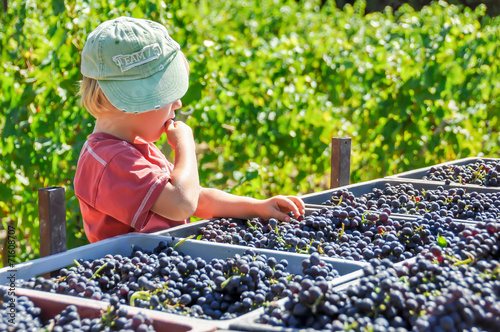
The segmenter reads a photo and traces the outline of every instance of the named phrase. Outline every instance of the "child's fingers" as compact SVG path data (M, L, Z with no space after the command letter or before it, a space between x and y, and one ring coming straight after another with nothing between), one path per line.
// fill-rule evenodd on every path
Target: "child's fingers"
M290 212L294 212L292 213L297 217L302 214L299 208L295 202L295 201L290 198L292 197L279 196L275 198L276 200L277 207L276 214L277 215L273 216L279 220L289 222L290 220L290 216L286 213Z
M166 131L169 127L169 126L174 124L174 120L173 119L169 119L165 122L164 127Z
M301 215L305 214L305 205L303 201L303 200L298 197L294 196L287 196L288 199L292 200L294 204L295 204L298 209L299 213L298 215L296 213L296 216Z
M277 210L276 210L274 215L273 218L275 218L280 221L285 222L290 222L290 217L289 215L284 213Z
M281 211L286 212L293 212L294 216L297 217L305 213L305 208L302 201L299 199L293 196L285 196L287 197L283 197L282 201L279 203L282 208L280 208Z

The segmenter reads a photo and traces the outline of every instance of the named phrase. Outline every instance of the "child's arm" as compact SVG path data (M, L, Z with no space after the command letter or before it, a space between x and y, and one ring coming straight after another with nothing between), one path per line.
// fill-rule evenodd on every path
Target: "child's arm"
M271 198L263 200L229 194L220 190L208 188L202 188L199 197L198 206L193 216L205 219L227 217L244 219L256 217L260 217L266 219L275 218L281 221L290 221L289 212L293 212L296 217L305 213L305 207L304 203L300 198L293 196L275 196Z
M175 151L175 159L174 168L171 174L171 178L161 193L156 202L150 210L166 218L173 220L184 220L192 216L196 209L198 204L200 189L194 139L191 128L182 122L174 122L170 120L165 125L167 134L168 142Z

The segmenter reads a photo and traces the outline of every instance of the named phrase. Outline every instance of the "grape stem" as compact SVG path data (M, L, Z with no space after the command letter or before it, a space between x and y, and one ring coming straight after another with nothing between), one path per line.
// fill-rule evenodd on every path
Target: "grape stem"
M130 298L130 304L131 306L135 306L135 300L138 299L147 300L149 301L151 297L151 295L149 292L145 291L140 291L133 293Z
M101 276L98 274L107 266L108 262L107 262L101 266L91 277L90 279L92 279L97 276Z
M173 249L176 249L177 246L183 243L187 240L194 238L196 235L197 234L193 234L181 240L174 245L173 244Z

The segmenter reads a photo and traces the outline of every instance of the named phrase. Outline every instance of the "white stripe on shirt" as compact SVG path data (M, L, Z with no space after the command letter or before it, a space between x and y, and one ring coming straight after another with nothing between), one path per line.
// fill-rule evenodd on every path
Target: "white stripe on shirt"
M144 208L145 205L149 199L152 193L158 184L159 183L165 178L166 174L165 174L154 183L150 188L143 200L140 206L135 215L133 221L132 219L131 227L136 228L135 225L140 214Z
M94 152L91 148L88 143L88 141L86 141L84 145L84 149L85 147L93 157L104 166L106 166L107 163Z

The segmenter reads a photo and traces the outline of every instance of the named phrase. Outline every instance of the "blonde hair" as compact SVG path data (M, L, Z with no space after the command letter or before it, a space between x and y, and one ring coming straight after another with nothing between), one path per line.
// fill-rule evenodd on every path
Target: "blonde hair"
M100 87L98 81L94 79L83 76L78 94L80 97L80 104L84 106L95 118L98 118L102 113L107 112L115 112L120 110L115 108L107 98Z
M82 76L82 80L80 82L80 86L78 94L80 97L80 104L86 108L96 119L103 113L108 112L122 112L112 105L100 87L98 81L95 79L84 76ZM181 51L188 75L190 74L190 69L189 62L186 57Z

